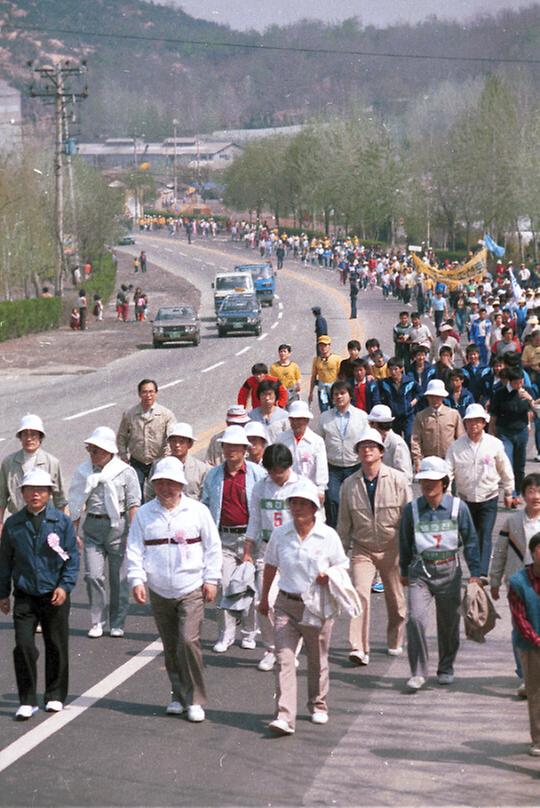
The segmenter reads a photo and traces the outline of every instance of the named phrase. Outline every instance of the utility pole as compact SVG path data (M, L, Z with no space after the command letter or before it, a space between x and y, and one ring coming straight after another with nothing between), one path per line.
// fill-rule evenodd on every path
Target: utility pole
M175 210L177 210L177 184L178 186L177 177L177 131L178 121L175 117L172 122L173 124L173 138L174 142L173 149L174 147L173 158L173 190L174 202Z
M64 240L64 161L69 144L65 141L65 134L67 130L66 111L67 103L87 97L87 87L77 93L70 85L71 80L82 75L85 70L85 65L72 65L68 59L53 66L44 66L33 69L40 79L40 84L36 86L32 85L30 89L30 96L43 98L45 102L53 103L55 108L55 152L54 156L56 240L56 272L55 291L57 295L62 296L64 291L65 271Z

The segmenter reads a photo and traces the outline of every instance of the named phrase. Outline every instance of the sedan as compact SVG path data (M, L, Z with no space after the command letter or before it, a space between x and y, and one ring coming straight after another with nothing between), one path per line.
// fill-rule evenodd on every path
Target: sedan
M221 337L231 332L235 333L240 332L251 332L258 336L260 335L262 330L261 317L261 308L255 294L232 294L227 296L219 309L217 316L218 335Z
M163 307L159 309L152 325L153 347L158 348L169 342L192 342L195 346L200 344L200 323L197 312L190 306L180 306L178 307Z

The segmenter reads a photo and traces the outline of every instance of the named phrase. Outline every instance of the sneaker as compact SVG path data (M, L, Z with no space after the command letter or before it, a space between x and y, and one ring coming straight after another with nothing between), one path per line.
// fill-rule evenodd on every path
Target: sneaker
M530 746L529 751L529 755L532 756L536 757L540 757L540 746L536 744L534 744Z
M269 650L270 651L266 651L264 655L258 664L258 670L266 672L273 670L275 665L276 659L274 652Z
M311 722L315 724L323 725L328 723L329 717L327 712L321 711L315 711L311 716Z
M113 638L120 638L124 637L124 629L120 628L111 628L110 633L110 637Z
M215 653L223 653L227 651L230 646L234 644L234 640L219 639L212 648Z
M349 653L349 660L357 665L362 666L367 666L369 663L369 654L367 654L358 650L354 650Z
M35 633L40 634L42 634L42 626L40 622L39 621L36 627L35 632Z
M188 721L195 723L203 722L205 719L205 711L201 705L194 704L187 707L187 717Z
M372 593L384 593L384 585L381 581L377 581L372 584L371 589Z
M438 685L449 685L453 683L454 679L454 675L451 673L439 673L437 675Z
M394 648L388 648L387 651L388 655L395 656L402 656L403 652L403 648L404 647L401 646Z
M15 714L15 720L21 721L30 719L39 709L39 706L27 705L21 705L17 710Z
M51 700L46 702L45 709L46 712L58 712L62 711L63 707L63 702L56 700Z
M407 681L406 686L410 691L416 691L422 688L425 683L425 678L421 676L413 676Z
M184 709L180 702L172 700L167 706L165 711L167 715L180 715L183 713Z
M93 625L89 631L88 632L88 637L93 638L99 638L103 636L103 627L101 623L96 623L98 624Z
M283 719L275 719L269 723L268 727L271 732L279 736L285 736L294 734L294 729L290 726L288 722Z
M248 650L252 650L256 648L256 641L248 638L245 638L241 640L241 648Z
M517 697L521 699L526 700L527 698L527 694L526 687L525 683L521 683L516 692Z
M540 454L538 454L538 455L534 457L534 462L540 462Z

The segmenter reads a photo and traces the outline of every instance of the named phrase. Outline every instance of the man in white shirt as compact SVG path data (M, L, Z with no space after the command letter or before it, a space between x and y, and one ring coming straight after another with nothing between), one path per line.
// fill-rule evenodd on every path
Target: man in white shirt
M291 452L293 459L293 470L299 475L310 479L317 487L321 504L324 503L325 492L327 488L329 478L327 456L324 440L309 428L309 422L313 419L313 415L305 401L294 401L289 408L289 422L291 428L281 433L278 437L278 442L286 446Z
M135 601L141 605L147 602L147 586L155 621L164 647L166 668L171 683L172 699L165 712L170 715L179 715L186 709L188 721L199 722L205 719L206 692L203 676L203 663L200 642L200 632L204 611L204 602L214 602L221 577L222 558L221 543L216 526L206 506L181 494L186 481L181 461L169 456L158 462L152 477L156 497L138 510L129 532L127 549L128 575Z
M503 485L505 506L509 508L512 503L512 492L514 488L514 474L501 440L492 435L486 434L485 429L489 421L489 415L479 403L468 405L463 421L466 432L449 446L446 456L446 460L455 483L457 496L466 503L470 511L479 539L481 562L481 575L487 575L491 556L492 534L496 519L499 490L499 485Z

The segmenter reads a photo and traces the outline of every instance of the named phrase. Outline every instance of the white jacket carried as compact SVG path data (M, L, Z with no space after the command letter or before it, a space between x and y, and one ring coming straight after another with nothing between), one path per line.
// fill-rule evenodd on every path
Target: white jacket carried
M336 617L344 612L351 618L359 617L362 613L361 602L347 570L337 565L328 568L325 573L328 577L328 585L321 585L315 581L302 596L305 606L301 624L321 627L325 620Z

